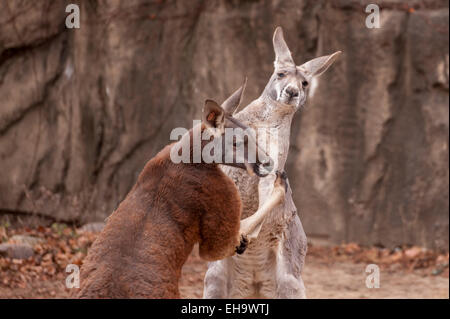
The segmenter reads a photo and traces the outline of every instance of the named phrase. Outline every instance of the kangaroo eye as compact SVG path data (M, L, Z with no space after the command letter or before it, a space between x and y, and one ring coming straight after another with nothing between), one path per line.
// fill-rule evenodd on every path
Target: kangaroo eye
M277 74L279 78L282 78L286 75L283 73L279 73Z
M306 81L302 81L302 85L303 87L307 87L309 83Z

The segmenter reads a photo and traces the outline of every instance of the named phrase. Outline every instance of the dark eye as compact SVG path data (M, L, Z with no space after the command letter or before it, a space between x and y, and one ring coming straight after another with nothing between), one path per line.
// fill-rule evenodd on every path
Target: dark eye
M302 81L302 85L303 87L307 87L309 83L306 81Z
M279 73L277 74L279 78L283 78L285 75L285 73Z

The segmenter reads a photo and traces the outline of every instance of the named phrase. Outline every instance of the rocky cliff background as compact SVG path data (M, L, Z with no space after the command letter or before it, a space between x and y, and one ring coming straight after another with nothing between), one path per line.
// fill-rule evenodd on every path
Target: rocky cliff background
M0 4L0 221L25 222L31 215L46 222L60 221L80 224L103 219L110 214L132 186L146 161L169 141L169 133L175 126L191 127L193 118L198 118L205 97L222 100L238 87L246 74L249 80L245 100L246 104L259 96L273 70L272 34L276 26L281 25L295 61L300 64L314 57L341 50L343 55L320 79L315 93L294 119L289 159L287 168L302 222L308 237L336 243L353 241L390 247L411 244L448 250L449 222L449 14L448 1L420 1L214 0L52 1L3 0ZM364 7L372 1L381 7L381 29L366 29ZM65 28L66 6L70 3L80 4L81 29Z

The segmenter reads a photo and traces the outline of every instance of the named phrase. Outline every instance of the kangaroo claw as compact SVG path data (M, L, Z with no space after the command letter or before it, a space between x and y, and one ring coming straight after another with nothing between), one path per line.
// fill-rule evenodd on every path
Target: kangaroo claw
M243 254L246 249L248 245L248 240L246 236L242 235L241 234L240 245L236 247L236 250L235 250L237 254Z
M284 189L286 193L287 190L287 174L284 170L282 171L277 171L276 174L275 186L282 186Z

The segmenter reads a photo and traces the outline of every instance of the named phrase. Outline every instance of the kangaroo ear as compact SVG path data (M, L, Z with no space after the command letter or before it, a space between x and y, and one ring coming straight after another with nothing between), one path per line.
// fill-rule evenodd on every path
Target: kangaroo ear
M273 43L275 54L275 59L274 63L276 68L282 66L286 64L293 64L295 65L291 55L291 53L284 39L282 27L277 27L274 33L273 38Z
M311 60L307 62L300 66L299 67L301 71L305 73L306 76L313 77L318 76L325 72L328 68L337 58L341 53L341 51L338 51L330 55L319 57Z
M247 81L247 77L245 77L244 81L241 87L235 91L232 95L225 100L221 105L223 109L227 114L231 115L235 112L242 102L243 98L243 93L244 93Z
M207 127L214 128L218 128L223 127L223 124L225 120L225 112L215 101L207 99L205 103L202 114L202 121L206 126Z

